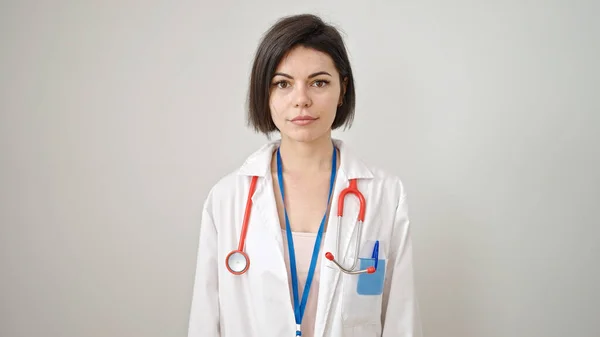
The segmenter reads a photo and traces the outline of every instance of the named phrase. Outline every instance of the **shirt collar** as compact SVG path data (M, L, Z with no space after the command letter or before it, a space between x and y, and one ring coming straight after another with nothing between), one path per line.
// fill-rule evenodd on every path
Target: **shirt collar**
M265 144L247 158L238 171L238 175L249 176L256 176L263 177L270 175L271 171L270 167L273 153L274 153L282 140L278 139L269 142ZM345 175L347 179L365 179L373 178L373 174L366 164L353 154L350 148L341 140L333 138L333 144L339 149L341 162L340 161L339 172Z

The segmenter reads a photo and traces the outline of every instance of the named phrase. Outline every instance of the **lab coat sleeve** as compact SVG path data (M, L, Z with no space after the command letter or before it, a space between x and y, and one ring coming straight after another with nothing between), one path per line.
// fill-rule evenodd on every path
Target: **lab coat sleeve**
M203 207L198 247L197 252L195 277L194 279L188 331L188 337L220 337L219 324L218 274L217 256L218 252L218 243L217 232L209 206L210 195Z
M382 323L382 337L422 337L422 330L414 282L413 259L412 249L411 232L406 200L406 195L402 192L395 213L392 236L390 243L390 255L387 262L391 268L387 270L391 272L386 279L384 294L388 294L383 298Z

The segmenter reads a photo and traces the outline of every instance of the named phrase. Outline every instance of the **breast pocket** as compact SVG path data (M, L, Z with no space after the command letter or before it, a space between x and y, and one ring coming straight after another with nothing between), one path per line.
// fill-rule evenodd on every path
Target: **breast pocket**
M379 325L381 318L382 297L386 272L386 260L383 247L379 242L379 254L375 273L350 274L342 273L342 317L345 326L368 325ZM375 260L372 256L374 241L367 241L360 250L358 268L362 270L375 265ZM354 257L348 257L345 262L345 266L351 266L354 261Z

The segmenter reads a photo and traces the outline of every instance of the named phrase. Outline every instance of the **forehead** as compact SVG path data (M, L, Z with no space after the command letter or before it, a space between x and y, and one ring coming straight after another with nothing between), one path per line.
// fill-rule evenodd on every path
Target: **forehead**
M276 69L277 72L282 72L294 76L305 76L320 71L326 71L333 75L334 72L337 73L333 60L328 54L309 48L302 46L297 46L290 50L282 59Z

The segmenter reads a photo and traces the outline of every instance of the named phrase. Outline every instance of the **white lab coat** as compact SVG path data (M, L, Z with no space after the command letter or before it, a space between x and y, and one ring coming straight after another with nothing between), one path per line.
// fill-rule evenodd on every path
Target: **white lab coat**
M278 140L266 144L247 159L240 169L222 178L210 191L203 208L195 279L190 313L188 337L294 337L296 328L284 257L283 244L270 169L271 157L278 144ZM344 274L329 260L321 259L319 292L315 326L315 337L414 337L422 335L413 279L412 247L405 191L400 179L379 169L369 167L355 157L342 141L333 139L340 152L340 165L336 178L327 230L321 255L330 250L346 267L351 265L356 253L354 240L350 241L356 226L358 202L354 196L346 197L340 244L340 254L335 251L337 224L337 202L340 191L348 186L350 178L358 178L358 187L365 196L366 212L362 233L361 246L368 240L380 240L379 259L386 259L385 281L383 295L368 296L356 294L357 275ZM250 260L250 267L246 273L238 276L230 273L225 266L225 258L229 252L237 248L251 179L253 175L259 176L254 196L245 247Z

